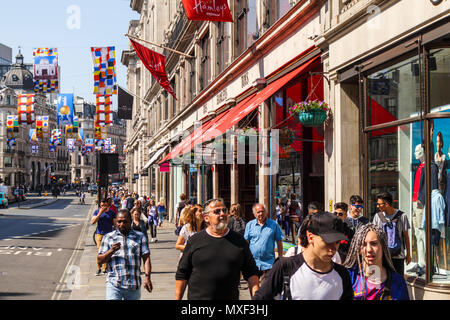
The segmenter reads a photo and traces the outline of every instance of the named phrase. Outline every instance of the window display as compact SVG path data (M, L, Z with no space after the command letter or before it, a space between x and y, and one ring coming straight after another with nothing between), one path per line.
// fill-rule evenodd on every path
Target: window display
M450 271L448 250L450 246L450 172L449 168L450 150L450 92L448 88L448 79L450 72L450 48L431 49L423 61L428 61L429 81L426 95L420 96L419 62L417 57L410 57L399 63L369 75L367 79L367 114L369 126L378 125L408 118L412 120L420 114L422 98L428 99L429 112L423 115L427 120L383 128L368 132L367 149L368 172L367 181L369 199L367 205L372 217L376 214L376 195L387 190L394 198L394 206L406 213L411 227L408 234L411 245L412 262L405 266L405 274L425 279L428 269L431 274L432 283L450 284ZM427 226L429 226L431 243L427 243ZM430 163L426 164L425 153L429 152ZM429 132L425 132L425 121L428 121ZM427 265L427 252L431 261L431 265ZM430 138L429 144L424 138L427 134ZM430 208L425 207L429 198ZM427 183L431 189L426 193Z

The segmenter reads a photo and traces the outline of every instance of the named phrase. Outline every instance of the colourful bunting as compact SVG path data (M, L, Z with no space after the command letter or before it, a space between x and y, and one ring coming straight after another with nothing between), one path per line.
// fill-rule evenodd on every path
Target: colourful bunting
M19 131L18 115L7 115L7 123L6 130L7 138L7 142L10 147L15 146L16 146L16 136Z
M25 123L29 124L33 124L35 121L34 103L35 99L35 95L33 94L19 94L18 97L18 120L19 124Z
M58 57L57 48L36 48L33 53L34 59L34 92L50 93L59 92Z
M94 67L94 94L106 95L117 94L117 82L115 54L115 46L109 47L91 47L91 51Z
M49 143L54 146L61 145L62 143L62 137L61 130L59 129L53 129L52 132Z
M113 124L112 117L111 103L112 105L111 96L112 95L97 95L96 98L96 119L95 123L99 126L103 127L105 126L109 126Z
M72 125L73 123L73 116L74 114L73 109L73 105L74 95L72 94L58 94L57 103L57 124L60 125Z

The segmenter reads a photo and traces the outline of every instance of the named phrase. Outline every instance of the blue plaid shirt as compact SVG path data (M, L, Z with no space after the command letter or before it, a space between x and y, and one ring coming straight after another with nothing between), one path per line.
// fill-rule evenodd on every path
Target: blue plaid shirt
M114 243L120 242L121 246L120 249L113 254L108 264L108 272L106 281L119 288L135 290L140 288L141 284L140 269L142 255L143 256L150 253L147 240L142 232L130 230L128 238L121 234L119 230L114 230L103 237L98 254L103 254L109 250Z

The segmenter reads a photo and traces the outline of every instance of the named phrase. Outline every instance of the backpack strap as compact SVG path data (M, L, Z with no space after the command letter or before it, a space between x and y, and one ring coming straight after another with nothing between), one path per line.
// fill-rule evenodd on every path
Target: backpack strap
M283 278L283 293L282 300L292 300L292 298L290 288L290 279L291 277L289 275L285 275Z
M388 223L388 221L382 212L378 212L377 214L380 219L383 223Z

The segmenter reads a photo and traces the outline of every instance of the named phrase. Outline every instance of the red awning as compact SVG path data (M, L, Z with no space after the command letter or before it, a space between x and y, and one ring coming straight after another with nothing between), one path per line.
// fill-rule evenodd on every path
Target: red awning
M220 121L216 121L214 125L209 128L203 135L202 142L208 141L213 139L220 135L224 134L231 128L266 100L274 94L290 81L303 72L320 57L316 56L289 73L276 80L268 85L245 103L240 103L231 110L226 117L222 118Z
M163 159L158 163L162 163L177 156L180 156L191 150L200 143L206 142L226 133L230 129L267 99L269 98L290 81L302 73L321 57L319 56L315 56L294 70L269 84L261 91L246 98L237 104L236 106L204 124L202 127L194 131L190 136L186 138L179 144Z
M192 133L181 142L174 147L171 152L170 152L158 163L163 163L177 156L181 156L186 153L192 150L197 143L195 142L201 139L203 133L212 126L214 122L219 120L227 114L231 109L220 114L216 117L202 124L200 128L195 129Z

